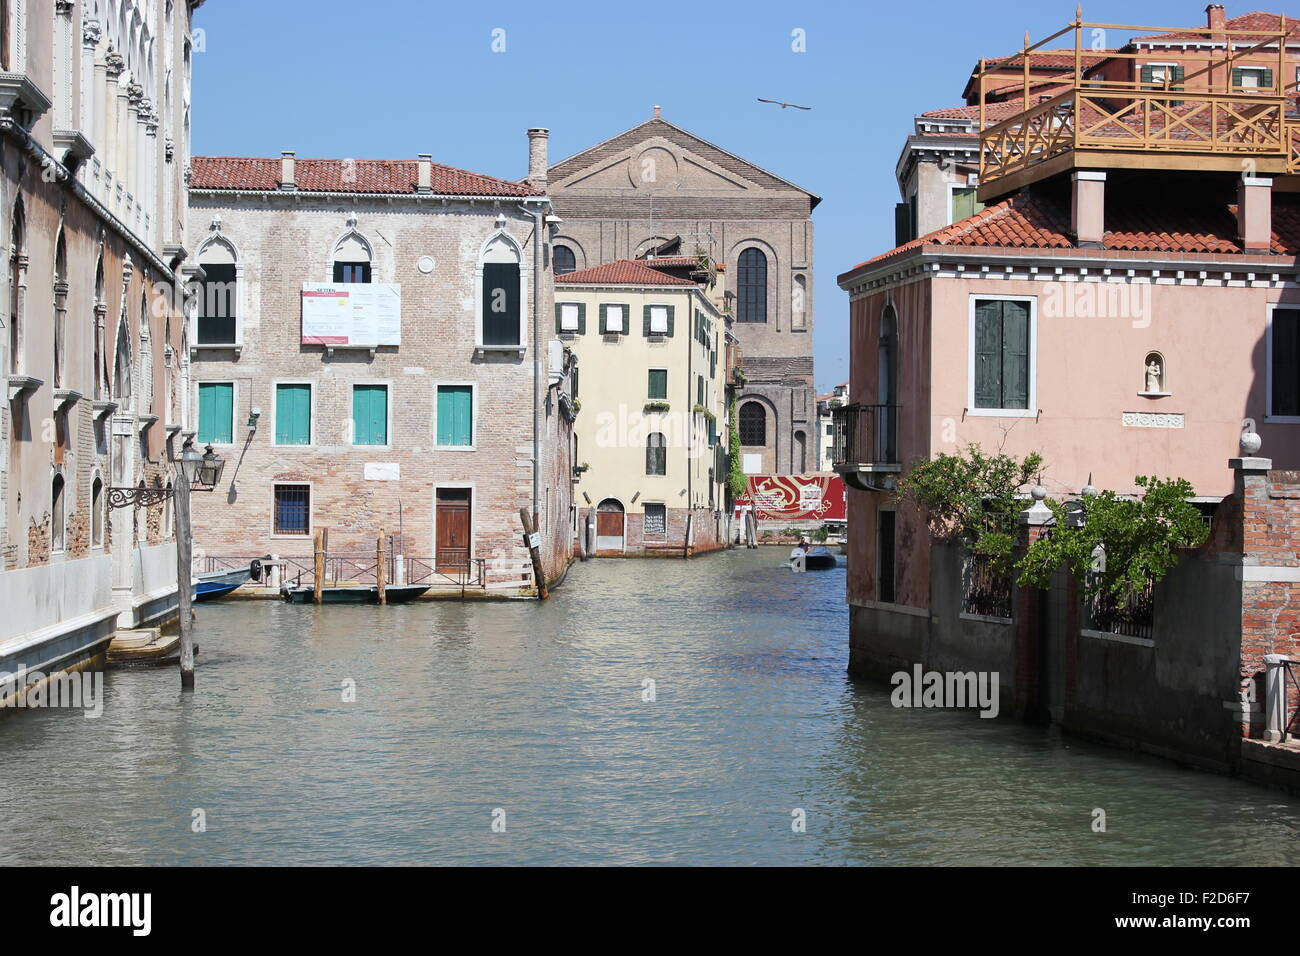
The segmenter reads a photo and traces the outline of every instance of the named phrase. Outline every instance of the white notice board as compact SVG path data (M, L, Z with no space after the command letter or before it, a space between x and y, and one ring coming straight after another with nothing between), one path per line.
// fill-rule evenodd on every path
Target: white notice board
M341 283L330 284L303 283L301 344L359 346L400 345L401 321L401 284Z

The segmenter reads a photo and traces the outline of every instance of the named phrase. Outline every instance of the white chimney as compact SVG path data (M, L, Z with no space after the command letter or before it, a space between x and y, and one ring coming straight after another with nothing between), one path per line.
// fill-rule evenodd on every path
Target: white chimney
M283 190L296 190L295 151L282 151L279 188Z
M418 169L417 192L426 194L432 192L432 154L419 154L418 161Z

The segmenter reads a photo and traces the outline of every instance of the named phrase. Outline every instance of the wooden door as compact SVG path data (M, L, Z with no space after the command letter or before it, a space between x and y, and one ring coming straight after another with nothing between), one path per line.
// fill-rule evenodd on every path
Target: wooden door
M437 493L436 538L436 567L438 571L460 571L469 567L470 518L470 489L439 489Z
M621 504L614 499L605 499L598 505L596 518L597 552L622 552L624 544L624 512Z

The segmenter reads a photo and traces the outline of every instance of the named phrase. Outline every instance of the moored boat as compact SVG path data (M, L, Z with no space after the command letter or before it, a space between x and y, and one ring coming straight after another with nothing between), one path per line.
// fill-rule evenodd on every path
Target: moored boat
M196 601L212 600L230 593L249 580L252 570L248 567L238 568L201 574L195 578L194 597Z
M374 585L336 585L322 587L321 603L326 604L371 604L378 603L378 588ZM387 585L385 589L385 598L388 603L400 603L419 597L429 590L430 585ZM286 586L281 588L281 595L286 602L297 604L314 604L314 589L309 586Z
M833 552L824 546L819 545L809 548L806 552L797 547L793 549L790 556L792 561L798 556L803 554L805 570L823 570L836 568L838 562Z

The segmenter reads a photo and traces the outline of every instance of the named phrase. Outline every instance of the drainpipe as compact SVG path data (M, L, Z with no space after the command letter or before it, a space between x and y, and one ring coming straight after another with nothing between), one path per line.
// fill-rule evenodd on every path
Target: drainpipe
M540 199L532 209L525 205L519 207L524 213L533 217L533 266L534 280L532 284L533 312L532 330L533 398L533 430L532 453L533 462L532 497L532 513L540 518L541 462L540 458L542 422L541 388L542 376L542 297L541 288L543 271L541 234L545 224L545 207Z

